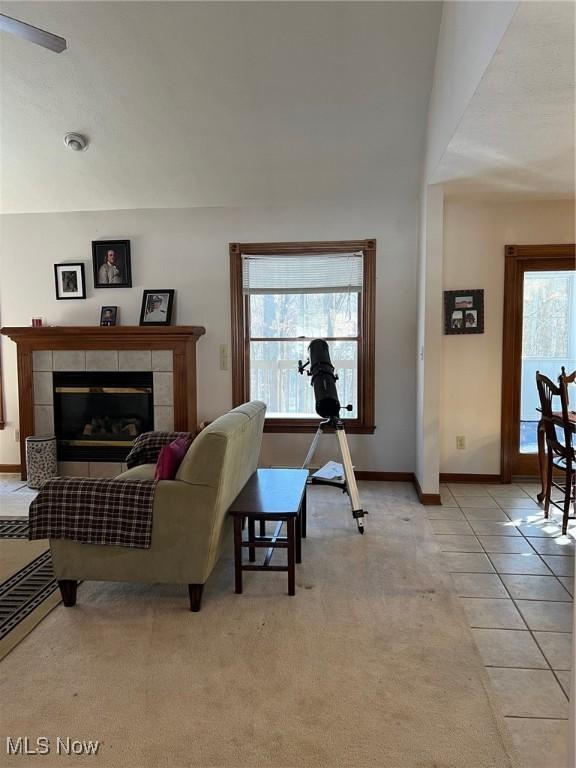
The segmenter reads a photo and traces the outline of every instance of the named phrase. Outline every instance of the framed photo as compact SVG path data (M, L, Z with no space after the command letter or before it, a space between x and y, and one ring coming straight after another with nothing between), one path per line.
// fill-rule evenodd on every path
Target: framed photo
M66 264L54 264L56 296L57 300L74 299L86 299L84 268L84 263L68 263Z
M118 306L103 306L101 309L100 326L116 326L117 322Z
M175 293L175 289L156 289L154 290L144 290L140 318L140 325L170 325L171 321L174 297Z
M130 240L112 240L108 241L92 241L92 254L94 281L94 288L119 288L132 286L130 244Z
M484 333L484 289L465 289L464 290L444 291L444 335L465 334L479 334Z

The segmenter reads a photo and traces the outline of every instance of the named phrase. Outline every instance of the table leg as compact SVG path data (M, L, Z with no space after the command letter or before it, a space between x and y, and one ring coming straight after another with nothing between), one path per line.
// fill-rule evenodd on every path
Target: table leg
M235 516L234 519L234 548L235 570L235 590L236 594L242 594L243 589L242 586L242 521L241 517Z
M287 552L288 558L288 594L292 596L295 595L295 517L291 517L286 520L288 544Z
M298 565L302 562L302 525L301 510L296 516L295 523L295 560Z
M537 427L538 456L541 482L541 492L537 494L537 500L541 503L544 499L546 494L547 476L546 445L544 421L540 420Z
M301 518L301 526L302 538L306 538L307 532L307 485L304 490L304 494L302 499L300 512Z
M254 519L250 518L248 520L248 542L251 543L255 541L255 523ZM256 556L255 547L251 546L253 547L249 547L249 562L255 562Z

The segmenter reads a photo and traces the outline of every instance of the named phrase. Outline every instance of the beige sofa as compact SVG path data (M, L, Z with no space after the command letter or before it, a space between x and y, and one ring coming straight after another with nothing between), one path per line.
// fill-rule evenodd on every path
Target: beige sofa
M152 545L149 549L84 544L64 539L50 539L50 545L55 572L65 605L75 605L77 580L94 580L189 584L191 611L199 611L203 587L220 556L230 520L226 512L257 466L260 452L266 405L255 400L238 407L214 421L197 436L188 451L173 481L159 481L154 495ZM121 474L120 478L154 478L155 464L137 466Z

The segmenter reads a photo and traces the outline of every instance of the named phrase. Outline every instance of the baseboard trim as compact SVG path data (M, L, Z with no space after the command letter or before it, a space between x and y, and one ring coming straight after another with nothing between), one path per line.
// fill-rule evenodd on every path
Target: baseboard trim
M21 464L0 464L0 473L21 473Z
M355 476L357 480L389 481L414 482L414 475L410 472L393 472L377 471L355 470Z
M498 474L485 474L463 473L440 473L439 478L440 482L459 483L475 483L498 484L502 484L501 476Z
M420 503L423 505L437 506L442 504L440 494L427 494L423 493L417 477L414 474L413 480L414 486L416 490Z

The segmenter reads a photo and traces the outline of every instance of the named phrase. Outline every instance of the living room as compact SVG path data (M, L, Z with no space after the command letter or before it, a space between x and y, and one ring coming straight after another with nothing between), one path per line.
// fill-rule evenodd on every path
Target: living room
M127 352L144 352L131 369L154 380L153 429L199 433L189 450L226 414L249 400L267 405L258 468L301 469L319 421L308 376L296 372L312 338L328 337L342 406L353 405L342 418L365 516L365 536L359 536L348 496L331 487L307 486L308 521L293 597L286 597L286 574L245 574L243 595L234 595L233 543L227 541L206 582L199 614L186 611L183 583L101 580L72 574L57 578L79 580L77 605L67 608L53 590L50 607L4 656L4 736L100 739L100 765L313 766L521 765L530 768L569 766L571 639L575 524L553 506L545 519L537 447L527 455L513 438L526 423L536 436L537 417L520 417L522 355L509 347L523 312L507 313L515 295L506 264L552 259L542 274L562 273L567 299L557 305L566 352L554 353L550 379L575 368L574 261L574 6L570 2L478 2L5 2L1 13L66 39L61 53L2 31L2 137L0 461L2 519L25 521L36 490L26 486L26 438L56 433L57 374L102 371L128 372ZM337 266L362 260L355 285L347 273L346 301L330 315L337 328L297 315L277 318L261 333L251 328L264 287L247 285L251 259L285 296L296 271L303 282L293 293L317 297L336 284ZM59 453L58 473L96 480L125 472L126 453L99 458ZM3 582L48 550L45 541L16 541L33 555L13 554L15 541L8 539ZM311 468L341 459L333 433L322 434ZM288 393L278 406L270 381ZM323 273L305 278L307 258ZM55 358L83 354L62 368ZM51 753L44 764L59 765L66 759ZM538 398L532 368L526 386ZM167 364L156 353L170 349L174 356ZM285 345L275 358L265 350ZM7 764L27 762L16 753Z

